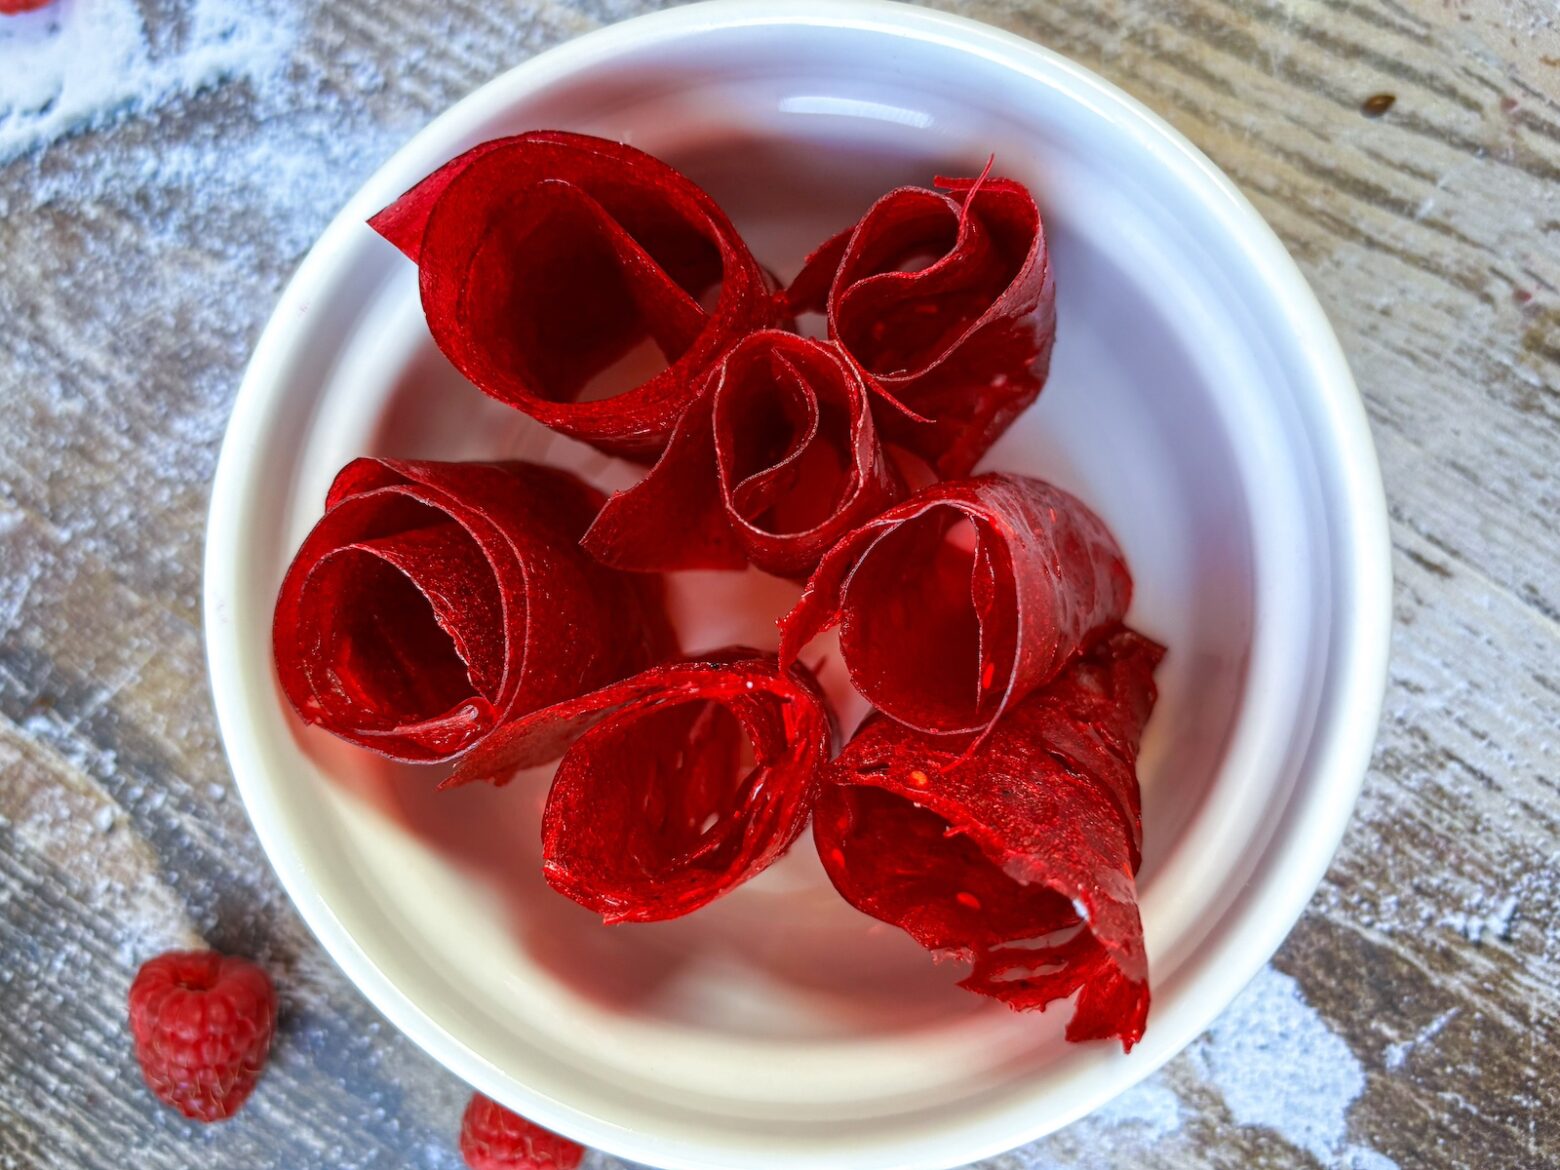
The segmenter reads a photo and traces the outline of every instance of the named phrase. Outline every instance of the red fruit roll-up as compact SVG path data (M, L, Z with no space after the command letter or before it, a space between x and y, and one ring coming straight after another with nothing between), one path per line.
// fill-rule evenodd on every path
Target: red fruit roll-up
M520 714L590 691L676 653L658 579L616 572L593 561L577 545L603 498L569 473L524 463L434 463L363 458L340 471L327 496L325 513L297 552L279 593L273 630L274 653L282 687L303 720L397 760L437 763L459 755Z
M967 475L994 441L1037 396L1046 381L1056 329L1055 285L1040 213L1028 189L1012 179L982 177L974 179L936 179L941 191L906 186L881 197L855 226L832 239L812 255L786 294L789 310L825 312L830 335L893 397L918 419L885 413L882 424L886 437L925 458L943 479Z
M1082 990L1066 1034L1073 1041L1118 1037L1127 1051L1142 1037L1149 1004L1147 965L1134 881L1140 861L1141 820L1136 761L1140 737L1157 695L1152 676L1164 648L1120 626L1117 631L1045 688L1012 709L970 755L878 715L871 716L827 773L814 818L815 844L834 885L849 902L867 914L900 927L928 949L972 961L973 969L960 985L1021 1010L1038 1009Z
M461 763L450 784L482 780L504 784L517 769L561 756L543 818L544 868L552 887L612 922L647 922L675 918L696 910L764 870L787 851L805 825L834 742L832 717L812 676L800 665L782 670L773 654L733 647L695 660L671 663L513 722Z
M634 570L741 569L748 563L780 576L805 576L841 537L906 494L905 485L879 443L872 411L874 393L854 365L833 345L778 331L764 331L749 335L726 354L711 374L703 394L685 414L659 462L638 485L609 499L586 537L584 546L607 564Z
M434 339L451 362L481 390L553 428L612 453L641 458L658 454L693 395L700 375L734 340L771 323L777 311L767 278L726 216L704 191L674 169L637 149L607 140L559 131L537 131L481 144L441 168L370 220L371 226L418 264L423 308ZM589 382L648 338L667 364L647 381L609 397L586 400Z
M781 622L781 660L791 662L809 639L838 622L842 657L856 688L879 710L914 729L941 734L980 732L994 723L1009 706L1054 677L1096 632L1121 620L1131 599L1131 579L1118 546L1103 522L1076 497L1043 481L1018 475L993 474L929 486L851 533L824 557L796 606Z

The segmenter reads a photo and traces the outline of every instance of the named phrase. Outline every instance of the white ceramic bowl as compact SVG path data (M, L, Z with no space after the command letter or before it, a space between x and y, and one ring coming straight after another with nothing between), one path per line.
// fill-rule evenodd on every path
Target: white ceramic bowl
M1003 1150L1069 1123L1143 1077L1201 1032L1275 950L1319 882L1344 828L1368 760L1384 680L1389 624L1389 563L1383 497L1365 416L1335 338L1300 273L1258 214L1204 157L1145 108L1083 69L1017 37L945 15L887 3L720 1L620 23L537 57L481 89L423 131L367 184L325 233L282 298L237 399L213 493L206 570L206 618L213 692L232 768L262 843L301 913L350 978L411 1039L483 1092L580 1141L651 1164L699 1169L948 1167ZM1095 505L1119 534L1139 583L1132 621L1170 646L1144 757L1146 848L1140 886L1155 1000L1145 1039L1129 1057L1112 1044L1065 1045L1066 1007L1022 1017L965 994L908 939L855 913L832 893L805 838L787 861L727 899L676 924L607 928L541 884L535 826L546 778L434 797L425 777L391 769L293 722L273 678L268 635L275 589L336 468L358 453L451 458L522 454L564 463L613 488L631 480L625 467L546 432L467 387L435 351L420 316L413 268L362 221L440 163L483 139L544 126L625 139L681 167L719 198L765 262L789 277L809 247L855 219L879 192L941 173L974 174L988 157L1035 188L1055 254L1061 328L1049 387L986 462L1055 479ZM759 576L700 574L676 582L677 609L694 644L773 639L771 623L795 589Z

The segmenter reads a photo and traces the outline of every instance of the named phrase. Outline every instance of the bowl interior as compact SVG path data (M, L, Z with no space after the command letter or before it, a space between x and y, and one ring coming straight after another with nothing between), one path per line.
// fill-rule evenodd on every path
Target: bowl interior
M1025 48L1030 69L972 48L966 26L887 16L822 25L660 19L635 36L614 29L500 79L422 134L377 177L327 236L281 309L244 393L244 430L223 457L233 488L212 513L234 552L212 611L231 683L216 679L225 735L258 830L294 896L341 963L405 1030L482 1089L566 1132L644 1160L691 1166L949 1164L1056 1127L1150 1070L1223 1004L1185 1004L1212 949L1248 908L1237 899L1290 819L1324 689L1336 576L1320 445L1295 332L1216 189L1188 180L1182 148L1089 75ZM505 790L470 788L436 796L429 771L389 765L296 724L274 684L267 639L274 592L336 469L360 453L437 459L528 457L572 468L606 489L626 486L639 472L541 428L469 387L435 349L422 320L413 269L360 220L458 150L489 137L537 127L570 128L630 142L680 167L720 200L763 263L788 278L808 252L892 187L994 168L1032 185L1044 213L1059 289L1059 333L1050 385L983 465L1045 477L1073 490L1105 517L1125 548L1137 583L1131 622L1169 646L1143 759L1145 859L1139 882L1157 1005L1138 1053L1061 1041L1069 1006L1022 1018L956 989L957 968L937 965L904 936L855 912L833 893L805 836L785 862L720 902L678 923L609 928L544 886L537 829L547 773L527 773ZM677 574L672 603L689 649L739 640L768 647L797 587L759 574ZM813 648L847 728L862 713L830 644ZM1261 953L1225 978L1227 1000L1267 955Z

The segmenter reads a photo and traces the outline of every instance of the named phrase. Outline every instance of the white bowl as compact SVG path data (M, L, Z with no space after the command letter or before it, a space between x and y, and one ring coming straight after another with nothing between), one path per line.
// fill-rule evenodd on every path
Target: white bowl
M1320 880L1345 826L1369 757L1386 670L1390 581L1384 502L1366 419L1335 337L1294 263L1256 212L1208 161L1155 115L1084 69L1021 39L954 17L885 2L723 0L623 22L537 57L481 89L421 132L365 186L324 234L283 296L240 391L214 483L205 600L212 687L231 765L260 839L300 912L349 977L412 1040L488 1095L582 1142L647 1163L699 1169L947 1167L1001 1151L1067 1124L1145 1076L1202 1031L1276 949ZM788 277L806 252L894 185L980 170L988 155L1037 191L1055 256L1061 328L1049 387L986 462L1055 479L1094 505L1119 534L1139 583L1132 621L1170 646L1143 761L1146 843L1141 889L1154 1001L1146 1037L1129 1057L1112 1044L1066 1045L1060 1036L1069 1007L1021 1017L965 994L907 938L854 912L830 890L807 840L762 879L680 923L608 929L541 883L535 825L546 778L434 797L426 776L391 769L293 721L274 681L268 634L275 590L337 467L363 452L448 459L520 454L566 463L611 488L631 481L625 466L551 435L467 386L435 351L421 318L413 268L363 221L440 163L485 138L547 126L628 140L684 169L718 197L764 261ZM771 623L795 589L756 575L699 574L677 581L677 609L694 643L774 639Z

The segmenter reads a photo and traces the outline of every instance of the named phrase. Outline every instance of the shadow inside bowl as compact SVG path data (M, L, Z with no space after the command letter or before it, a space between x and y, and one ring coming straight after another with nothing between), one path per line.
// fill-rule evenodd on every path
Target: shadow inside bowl
M514 946L569 991L602 1009L683 1024L711 1025L707 971L739 972L742 984L806 1000L815 1033L860 1036L927 1026L986 1009L981 1002L954 987L958 965L935 963L907 937L852 910L831 889L806 833L773 869L694 915L666 923L605 925L592 913L549 887L543 876L539 825L552 768L526 769L504 788L476 785L439 792L443 769L397 763L341 745L318 731L298 729L328 780L486 890L500 907ZM767 1011L725 1012L723 1030L734 1035L797 1035L795 1023Z

